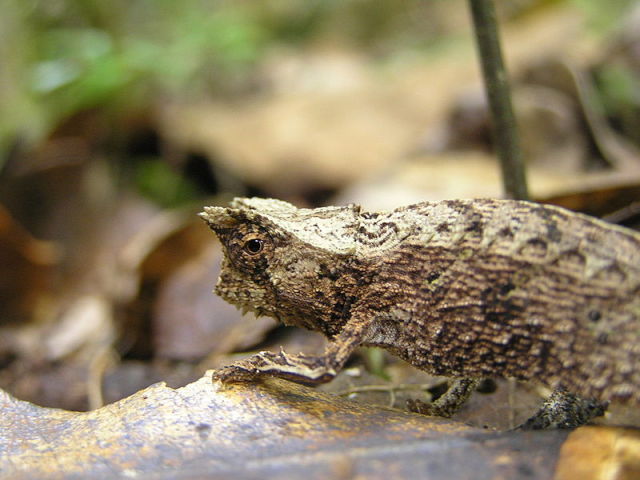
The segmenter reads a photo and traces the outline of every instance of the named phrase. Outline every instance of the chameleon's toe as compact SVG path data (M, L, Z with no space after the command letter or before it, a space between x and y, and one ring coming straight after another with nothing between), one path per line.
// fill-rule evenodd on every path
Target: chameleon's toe
M411 412L429 416L435 416L438 414L434 410L432 403L427 403L417 399L408 399L406 402L406 408Z

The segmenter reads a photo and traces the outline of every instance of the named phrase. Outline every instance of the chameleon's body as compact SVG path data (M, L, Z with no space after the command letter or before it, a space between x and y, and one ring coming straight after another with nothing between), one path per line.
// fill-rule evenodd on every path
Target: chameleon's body
M366 213L356 206L298 209L281 200L235 199L229 208L207 207L201 215L218 235L225 250L225 261L216 292L233 304L278 319L284 323L323 332L331 341L324 355L316 358L264 352L220 370L216 376L223 381L245 380L261 374L275 375L307 383L330 381L358 345L376 345L386 349L419 368L435 374L456 377L508 377L531 380L605 402L640 403L640 234L559 208L510 200L459 200L422 203L383 213Z

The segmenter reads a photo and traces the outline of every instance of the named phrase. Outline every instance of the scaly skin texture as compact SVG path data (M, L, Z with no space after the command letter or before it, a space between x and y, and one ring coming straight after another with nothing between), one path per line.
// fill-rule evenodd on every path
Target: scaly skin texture
M457 200L421 203L382 213L363 212L358 206L300 209L279 200L238 198L228 208L207 206L201 216L220 238L226 254L216 292L231 303L293 325L322 332L331 340L323 357L263 352L219 370L214 377L224 382L245 381L261 375L273 375L304 383L322 383L332 379L358 345L381 346L418 368L434 374L460 378L505 377L533 381L600 401L640 404L640 241L640 234L560 208L513 200Z

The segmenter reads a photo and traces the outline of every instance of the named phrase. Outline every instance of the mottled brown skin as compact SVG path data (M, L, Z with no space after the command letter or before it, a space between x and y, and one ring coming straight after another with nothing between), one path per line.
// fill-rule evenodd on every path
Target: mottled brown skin
M323 357L264 352L219 370L214 377L224 382L243 381L262 375L273 375L304 383L322 383L332 379L359 344L383 347L413 365L434 374L460 378L503 377L534 381L599 401L640 404L640 299L640 234L555 207L510 200L461 200L421 203L385 213L362 212L357 206L304 210L276 200L236 199L229 208L207 207L201 215L220 238L226 255L216 292L231 303L277 319L286 324L323 332L331 341Z

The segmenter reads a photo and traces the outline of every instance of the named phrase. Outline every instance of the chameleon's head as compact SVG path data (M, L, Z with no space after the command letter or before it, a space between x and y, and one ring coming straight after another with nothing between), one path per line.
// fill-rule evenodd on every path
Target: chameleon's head
M329 207L321 209L299 209L288 203L278 200L254 198L235 198L228 207L206 207L200 215L217 235L223 246L224 258L220 277L215 290L218 295L243 310L276 318L284 323L322 331L331 336L342 326L343 318L327 321L336 316L334 311L340 303L341 315L349 315L342 302L336 301L336 296L341 296L344 266L354 258L353 230L358 212L357 207Z

